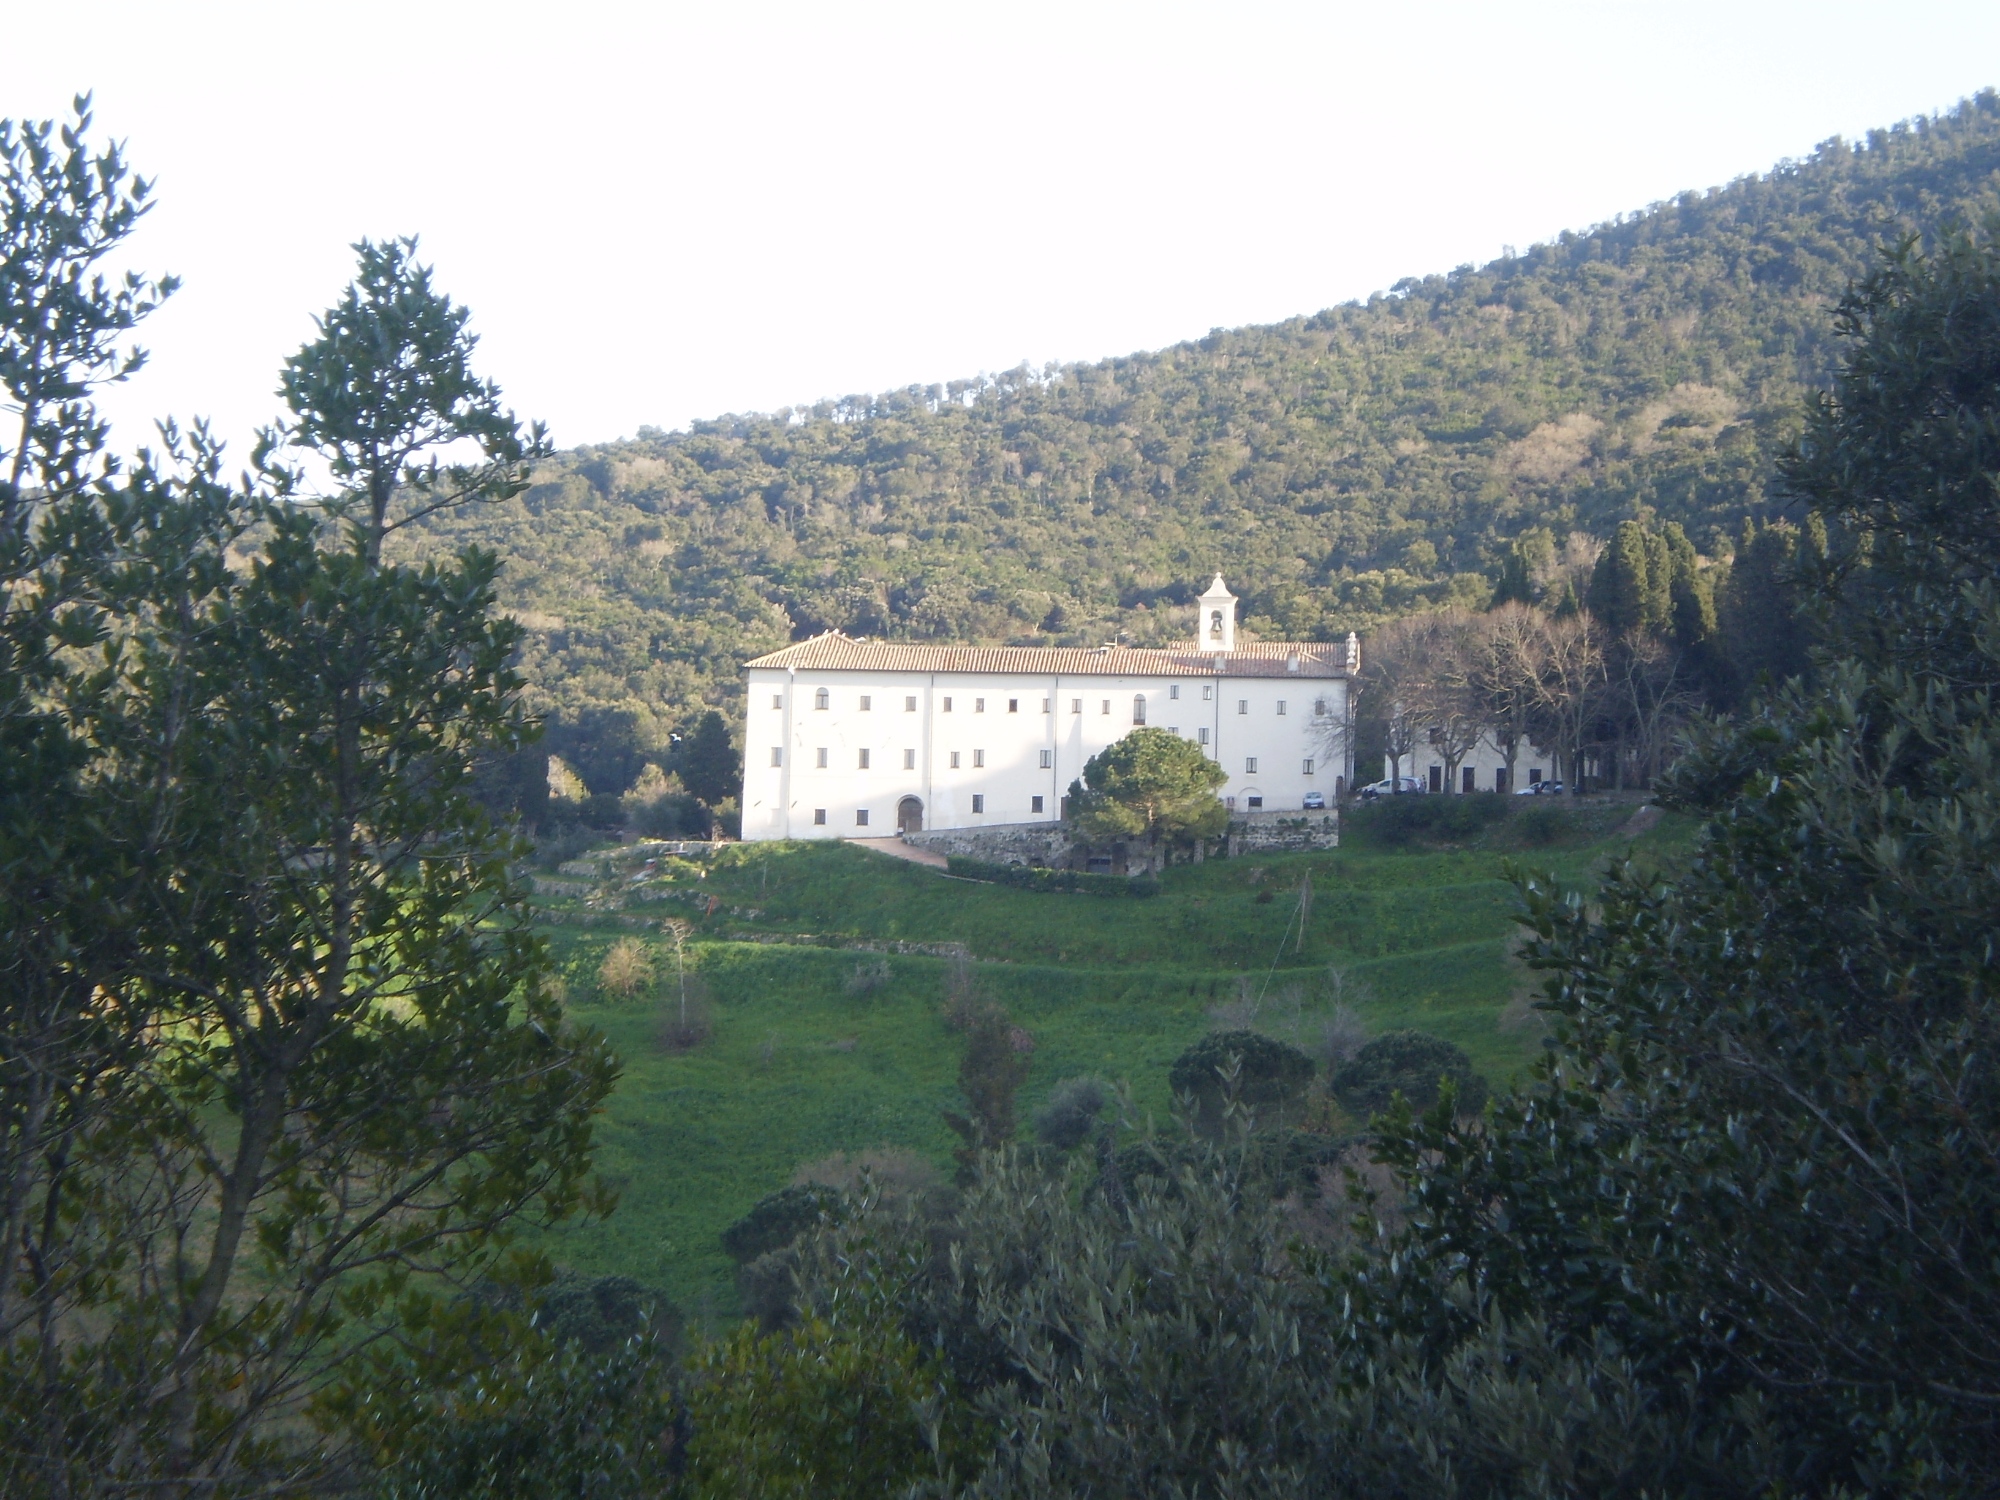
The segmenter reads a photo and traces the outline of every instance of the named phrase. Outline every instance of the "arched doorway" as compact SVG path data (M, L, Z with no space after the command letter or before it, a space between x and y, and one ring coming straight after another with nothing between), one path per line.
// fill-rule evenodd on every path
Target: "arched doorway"
M920 799L913 796L906 796L899 801L897 812L897 822L899 833L909 833L922 831L923 823L923 805Z

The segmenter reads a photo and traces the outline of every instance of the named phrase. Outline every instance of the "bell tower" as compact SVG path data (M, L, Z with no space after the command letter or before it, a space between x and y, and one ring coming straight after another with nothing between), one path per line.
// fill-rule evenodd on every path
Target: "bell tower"
M1226 653L1233 651L1236 622L1236 597L1231 595L1219 571L1198 604L1196 650L1204 652Z

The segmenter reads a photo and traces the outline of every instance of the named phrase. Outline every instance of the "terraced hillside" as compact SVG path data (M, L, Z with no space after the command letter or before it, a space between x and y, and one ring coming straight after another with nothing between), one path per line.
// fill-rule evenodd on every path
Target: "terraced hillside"
M1502 1084L1536 1053L1540 1025L1526 1002L1533 978L1511 961L1509 859L1575 883L1603 859L1628 851L1669 858L1686 834L1672 818L1633 836L1634 804L1604 801L1562 811L1556 821L1517 815L1463 848L1381 848L1360 831L1339 850L1170 869L1157 896L1039 893L957 879L846 845L735 845L700 860L616 850L587 876L548 882L545 909L575 1015L609 1034L626 1068L602 1131L601 1168L623 1197L611 1218L565 1230L554 1252L587 1273L621 1272L658 1286L696 1313L733 1307L732 1268L716 1237L755 1201L828 1154L894 1146L947 1165L961 1045L940 1014L955 950L970 954L971 981L1033 1035L1033 1068L1021 1100L1024 1121L1058 1080L1086 1073L1128 1083L1137 1109L1168 1125L1168 1064L1222 1014L1312 1048L1333 1004L1347 1003L1370 1031L1413 1026L1460 1044L1490 1081ZM713 1031L700 1045L680 1051L667 1034L678 1018L680 990L664 917L688 923L686 962ZM652 974L628 998L611 994L601 976L609 950L622 939L646 945ZM1299 893L1309 878L1312 893L1301 936ZM1353 1127L1328 1106L1328 1128Z

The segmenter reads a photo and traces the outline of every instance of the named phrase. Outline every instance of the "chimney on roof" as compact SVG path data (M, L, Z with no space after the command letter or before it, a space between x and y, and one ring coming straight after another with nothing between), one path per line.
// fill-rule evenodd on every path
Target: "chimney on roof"
M1345 644L1345 668L1351 675L1360 671L1360 648L1357 635L1350 631Z
M1234 642L1236 597L1232 595L1218 571L1209 587L1200 598L1198 607L1196 647L1197 651L1226 653L1233 650Z

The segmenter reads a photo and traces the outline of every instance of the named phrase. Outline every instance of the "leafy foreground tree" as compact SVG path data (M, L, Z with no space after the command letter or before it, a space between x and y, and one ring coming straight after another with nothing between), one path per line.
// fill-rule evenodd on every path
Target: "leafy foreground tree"
M1362 1349L1316 1256L1300 1247L1302 1223L1289 1184L1250 1143L1240 1105L1228 1140L1149 1144L1068 1162L1055 1174L1010 1151L987 1155L978 1179L944 1218L857 1201L827 1223L801 1256L800 1298L813 1313L780 1343L742 1344L807 1379L796 1465L861 1440L868 1429L826 1424L833 1392L873 1398L872 1423L907 1436L895 1464L874 1470L875 1493L932 1496L1412 1497L1612 1493L1644 1485L1651 1456L1678 1440L1668 1417L1645 1409L1637 1374L1609 1343L1562 1349L1540 1323L1492 1318L1460 1288L1456 1302L1479 1332L1438 1360L1418 1340L1394 1336ZM745 1430L773 1449L798 1398L774 1380L753 1389L712 1380L693 1404L694 1452L720 1423L719 1451L738 1452ZM873 1381L836 1380L859 1336L935 1353L923 1382L908 1380L912 1351L882 1362ZM836 1337L827 1317L847 1316L856 1330Z
M1530 885L1531 960L1548 971L1558 1045L1533 1084L1474 1130L1435 1114L1390 1130L1387 1155L1412 1184L1411 1219L1393 1258L1357 1275L1359 1301L1381 1328L1445 1353L1478 1330L1442 1293L1466 1282L1505 1316L1543 1318L1565 1344L1609 1338L1635 1366L1648 1407L1681 1415L1713 1450L1736 1455L1740 1490L1990 1495L2000 1488L2000 1043L1993 913L2000 912L2000 725L1987 684L2000 680L2000 473L1996 430L2000 268L1992 233L1952 235L1929 256L1904 245L1843 304L1841 324L1855 351L1788 472L1850 550L1830 638L1858 655L1826 664L1818 692L1792 687L1744 725L1712 728L1669 779L1669 797L1711 816L1693 864L1670 881L1625 868L1608 876L1594 904ZM1656 1482L1693 1487L1668 1453Z
M285 373L290 419L264 446L256 487L224 486L219 452L199 429L123 472L105 460L89 386L135 363L112 350L165 284L102 291L91 270L127 233L145 195L114 152L89 154L86 115L67 131L0 129L6 387L18 424L6 468L0 674L0 946L7 968L0 1031L0 1474L7 1494L210 1496L300 1489L324 1474L333 1456L301 1420L308 1396L335 1392L353 1355L423 1306L428 1273L465 1279L504 1268L512 1225L564 1216L589 1202L590 1119L615 1075L602 1044L563 1023L509 863L511 842L474 801L476 765L523 742L513 625L493 614L494 559L475 552L415 569L384 563L381 543L404 513L514 493L541 447L470 373L464 313L434 291L407 244L361 246L359 279ZM271 459L284 443L326 460L343 488L318 506Z
M1228 775L1196 745L1165 729L1137 728L1087 761L1082 780L1071 785L1068 798L1070 817L1079 836L1090 844L1143 843L1149 863L1157 869L1173 846L1189 845L1218 834L1227 826L1227 811L1214 793Z

